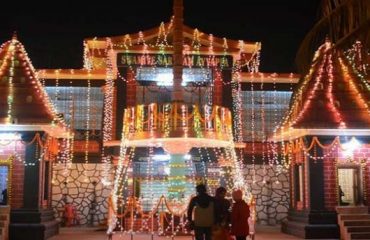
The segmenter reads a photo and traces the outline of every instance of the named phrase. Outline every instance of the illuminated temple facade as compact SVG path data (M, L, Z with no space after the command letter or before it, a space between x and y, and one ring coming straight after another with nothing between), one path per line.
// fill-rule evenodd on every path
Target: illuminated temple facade
M82 225L92 222L89 202L81 199L89 195L90 190L83 190L96 178L88 176L90 171L97 171L101 174L96 176L98 193L95 198L101 208L94 217L94 225L106 221L108 209L107 200L109 189L100 182L105 171L102 159L103 139L108 136L108 144L104 148L104 154L117 164L120 152L119 146L122 135L124 109L141 105L146 106L154 103L159 106L171 102L171 94L173 90L174 38L174 19L160 24L157 28L126 35L102 38L90 38L84 40L84 69L52 69L38 70L39 77L45 84L46 90L59 111L75 130L73 157L69 172L72 176L66 177L64 164L56 164L53 181L54 185L53 204L56 210L63 207L66 196L77 205ZM289 176L277 163L277 158L266 141L288 107L291 94L299 76L294 74L261 73L259 70L261 43L257 42L240 41L217 37L183 25L182 29L183 41L183 101L188 104L215 105L228 108L232 111L235 139L238 143L237 154L243 158L247 167L244 173L248 183L256 183L251 190L256 198L258 221L267 224L278 224L287 217L289 197ZM170 158L162 148L153 148L137 147L133 150L134 159L128 174L132 177L127 186L126 194L141 197L155 193L155 195L167 195L168 187L162 182L174 176L169 175ZM222 150L207 148L192 148L189 153L193 164L192 168L181 173L198 181L206 179L212 193L220 184L220 169L217 163L222 157ZM188 195L194 193L194 182L189 181L185 190ZM112 91L112 98L103 98L106 91ZM147 162L151 154L155 157L152 165ZM144 206L144 210L150 209L150 205ZM110 131L109 135L103 131Z

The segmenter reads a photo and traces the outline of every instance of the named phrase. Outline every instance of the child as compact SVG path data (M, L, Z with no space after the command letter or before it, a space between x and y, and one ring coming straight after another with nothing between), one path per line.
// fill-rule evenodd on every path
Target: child
M240 190L235 190L232 194L233 199L235 202L233 203L231 217L231 234L235 236L236 240L246 240L246 238L249 234L249 230L248 219L250 216L250 210L248 205L242 198L244 193Z
M65 205L65 210L64 214L65 222L65 226L69 227L73 225L74 225L75 215L76 214L74 206L70 203L68 201Z

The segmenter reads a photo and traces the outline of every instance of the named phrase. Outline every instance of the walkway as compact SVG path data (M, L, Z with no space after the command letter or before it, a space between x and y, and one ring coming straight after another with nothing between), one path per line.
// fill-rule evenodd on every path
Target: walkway
M49 239L50 240L106 240L107 238L103 229L89 228L84 228L61 228L60 234ZM280 233L280 227L260 226L256 229L258 233L256 235L255 240L278 240L301 239L293 236ZM134 236L133 240L152 240L150 235L139 234ZM123 236L118 233L117 232L114 236L113 240L130 240L130 236L124 234ZM174 240L191 240L191 237L183 237L179 236L174 238ZM160 240L171 239L168 237L161 237L155 236L153 240Z

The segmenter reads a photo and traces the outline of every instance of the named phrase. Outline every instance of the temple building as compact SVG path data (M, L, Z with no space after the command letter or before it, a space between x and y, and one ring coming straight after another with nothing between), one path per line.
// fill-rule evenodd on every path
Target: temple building
M22 44L15 37L1 46L0 55L1 62L0 81L1 94L0 99L0 157L2 204L7 206L1 208L2 219L1 232L2 236L9 235L9 239L32 239L28 237L33 235L33 239L43 239L58 233L59 222L55 220L52 205L52 191L51 187L52 167L57 157L59 139L69 138L71 134L66 127L64 120L58 115L41 83L37 78L36 72Z
M292 164L290 170L291 181L290 196L290 209L287 221L283 225L283 231L306 238L331 238L340 236L354 238L368 236L367 233L359 233L362 228L366 232L366 220L369 216L368 212L369 200L368 193L370 184L369 139L370 119L369 104L370 96L369 82L365 77L366 69L359 57L361 53L361 43L357 42L349 53L345 54L340 50L333 50L331 41L328 40L317 50L309 72L299 84L292 97L290 107L275 137L286 140L286 144L284 152L291 160Z
M165 114L166 103L172 102L174 87L175 17L167 23L162 23L156 28L132 34L110 37L84 39L84 69L39 69L38 74L55 106L75 132L73 143L73 158L56 163L53 179L53 206L61 214L66 200L70 201L76 206L81 224L104 224L108 216L108 197L112 186L104 183L113 181L112 169L117 168L124 125L124 109L132 109L138 117L142 116L144 123L148 117L151 104L156 104L158 115ZM219 38L181 24L182 46L182 74L183 102L188 105L208 106L219 106L231 110L234 126L242 124L244 128L234 127L233 132L237 148L236 154L244 160L246 178L256 202L258 221L267 224L277 224L287 217L289 198L289 176L280 164L271 144L266 141L288 107L292 90L298 81L300 75L294 74L260 73L259 67L261 43ZM173 177L170 172L171 158L162 147L149 147L137 146L129 149L129 155L132 159L125 194L140 198L146 211L151 208L150 199L154 191L155 198L169 194L168 181L179 177L180 173L186 175L182 196L194 194L194 184L205 179L212 193L221 184L225 184L225 180L220 181L220 166L216 163L230 157L222 146L215 149L210 146L192 148L183 156L190 160L172 165L180 166L185 163L187 169L177 169ZM90 208L93 197L98 209L92 214ZM183 114L191 114L192 106ZM141 229L140 224L135 224L135 230ZM137 121L135 127L145 128L145 125L139 126ZM91 193L95 188L96 194Z

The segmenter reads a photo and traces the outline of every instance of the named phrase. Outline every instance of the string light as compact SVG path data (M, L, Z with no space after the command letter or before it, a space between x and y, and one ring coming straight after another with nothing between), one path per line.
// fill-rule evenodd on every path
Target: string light
M7 98L8 102L8 122L12 124L11 118L14 118L13 113L12 105L14 101L13 90L14 86L14 68L20 66L23 74L20 78L22 84L31 84L35 88L36 97L41 99L48 112L52 117L52 122L57 121L61 126L65 126L63 119L57 117L55 107L51 102L46 92L41 83L37 77L37 73L33 66L23 45L13 36L13 39L5 43L0 47L1 51L6 51L4 60L1 65L0 72L0 77L4 77L6 71L10 72L8 78L9 87L9 94Z
M86 120L85 143L85 164L89 163L88 162L89 154L89 145L90 127L90 116L91 110L90 112L91 96L91 88L90 75L89 73L89 77L87 80L87 96L86 105L87 103L86 110Z
M10 64L8 80L8 95L7 100L8 106L7 119L7 123L11 123L13 122L12 113L12 109L14 93L13 84L14 71L15 63L15 41L12 40L10 47L9 45L9 50L11 50L10 55L11 55L10 58L11 63Z
M113 110L114 88L114 77L113 72L114 74L113 64L114 54L112 44L109 38L106 41L106 49L107 53L106 62L106 77L105 82L104 103L104 107L103 130L103 144L101 152L102 160L104 166L102 183L105 185L110 185L111 183L109 178L110 174L111 165L111 161L109 157L105 155L104 144L112 139L112 135L113 127L112 128L113 120Z

